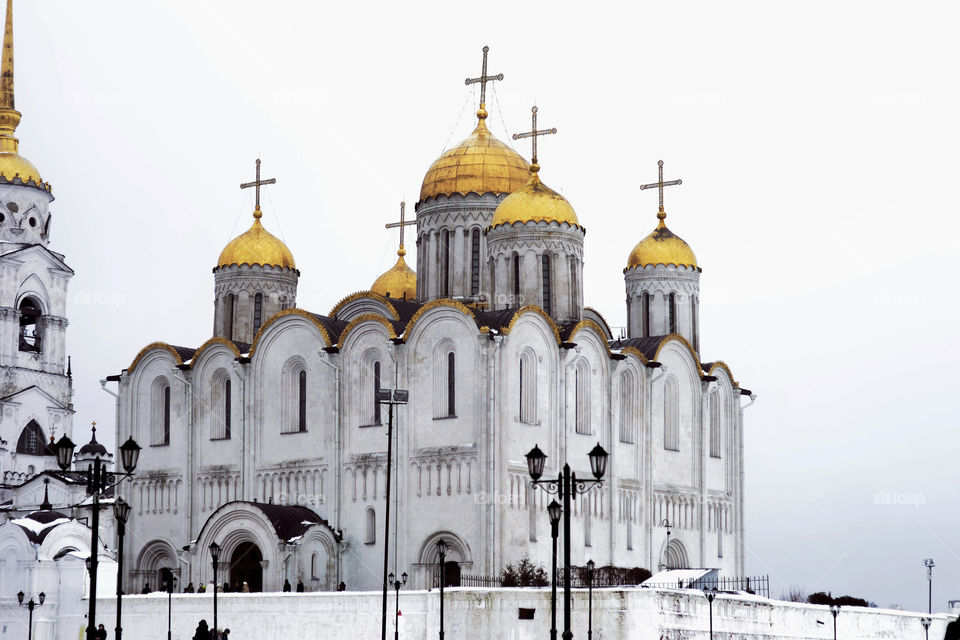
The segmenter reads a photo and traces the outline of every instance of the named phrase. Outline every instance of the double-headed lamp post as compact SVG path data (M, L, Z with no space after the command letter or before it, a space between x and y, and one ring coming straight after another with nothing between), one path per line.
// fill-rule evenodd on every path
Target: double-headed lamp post
M556 640L557 632L556 618L557 598L557 544L559 529L559 524L562 514L562 507L556 500L552 500L547 509L551 525L552 551L552 561L551 566L552 570L551 583L551 619L550 640Z
M391 469L392 451L394 406L408 403L409 390L395 389L377 389L376 394L376 400L378 404L388 404L388 438L386 476L384 531L383 541L384 547L382 602L381 640L386 640L387 591L388 581L389 543L390 525L391 481Z
M549 494L558 494L562 501L562 509L564 532L564 629L562 636L563 640L571 640L573 636L570 617L571 610L570 569L571 540L570 525L571 499L575 499L578 494L583 494L601 484L607 463L608 454L598 443L588 454L592 473L595 479L578 479L570 469L569 464L565 463L557 479L541 479L547 457L536 445L526 456L529 473L532 479L532 484L542 486Z
M117 562L117 596L115 640L121 640L122 632L121 615L123 588L123 540L125 532L125 527L129 514L131 508L129 504L124 501L122 497L118 497L114 504L114 513L117 524L118 541Z
M395 590L395 640L398 640L399 636L398 622L399 614L399 588L407 583L408 575L405 571L401 576L402 580L397 580L395 575L391 572L388 576L388 579L392 584Z
M100 500L101 495L126 478L132 476L135 470L141 448L131 436L120 448L123 473L108 473L99 456L95 458L92 465L88 465L86 493L92 497L91 536L91 551L87 563L89 574L90 591L87 624L87 640L96 640L96 607L98 555L98 539ZM56 442L55 449L58 466L65 471L71 467L75 445L65 434Z
M208 547L212 559L213 573L213 617L214 629L218 629L217 622L217 601L218 579L218 567L220 551L220 546L214 541Z
M588 640L592 640L592 594L595 564L591 558L587 563L588 591Z
M932 622L932 619L928 617L923 617L920 621L925 631L925 639L929 640L929 628Z
M706 598L708 599L709 607L709 636L710 640L713 640L713 628L712 605L717 593L717 589L712 587L704 590Z
M444 640L444 597L445 575L445 560L447 549L447 544L442 537L437 543L437 547L440 569L440 607L439 611L440 615L439 640Z
M833 634L834 640L837 640L837 618L840 611L840 605L831 604L829 608L831 614L833 618Z
M46 597L44 592L40 592L38 595L38 603L31 598L27 603L24 603L25 594L21 591L17 593L18 604L22 607L27 608L29 612L28 619L28 640L32 640L32 621L33 611L35 608L43 605Z
M923 566L927 569L928 589L928 614L932 614L932 572L935 564L933 559L928 558L922 561Z

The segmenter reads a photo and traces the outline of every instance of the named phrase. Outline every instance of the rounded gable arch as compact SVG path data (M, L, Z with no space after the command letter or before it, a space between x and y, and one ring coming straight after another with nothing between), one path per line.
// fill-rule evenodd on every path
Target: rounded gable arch
M46 286L37 274L31 274L23 280L18 288L16 300L15 308L19 309L23 300L29 297L34 299L40 306L40 312L44 315L49 314L50 304L50 297Z
M323 349L335 346L326 328L315 315L301 309L295 308L280 311L269 318L261 327L253 339L249 354L251 361L255 363L263 359L262 352L268 351L273 343L286 332L298 329L305 329L312 333L320 339Z

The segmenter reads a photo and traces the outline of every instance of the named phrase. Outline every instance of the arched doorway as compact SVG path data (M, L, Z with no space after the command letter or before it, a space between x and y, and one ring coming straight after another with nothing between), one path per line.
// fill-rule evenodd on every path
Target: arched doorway
M262 564L263 557L260 550L255 543L245 541L238 544L232 555L230 565L230 587L238 591L244 582L247 582L251 592L261 592L263 587Z
M444 570L443 574L445 587L459 587L461 584L461 571L460 564L456 561L446 561L444 564Z

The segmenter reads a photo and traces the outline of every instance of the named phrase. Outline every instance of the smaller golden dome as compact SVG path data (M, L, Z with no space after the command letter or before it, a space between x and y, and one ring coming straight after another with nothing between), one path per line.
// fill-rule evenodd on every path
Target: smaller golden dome
M371 291L388 298L410 300L416 300L416 273L406 263L403 256L407 253L401 244L398 254L398 260L394 266L377 278L371 287Z
M495 211L490 228L521 222L537 221L564 223L579 227L578 219L572 206L564 197L542 183L538 175L539 165L530 165L531 174L526 184L503 200Z
M629 255L627 269L656 265L672 265L698 268L695 255L687 243L668 229L664 222L666 215L662 208L658 213L659 222L655 230L636 245Z
M5 151L0 151L0 178L5 182L12 182L15 178L19 178L24 184L33 181L35 185L46 190L45 184L41 178L39 170L27 159L15 152Z
M471 135L456 146L448 150L432 163L423 180L420 195L420 201L441 195L464 194L474 192L479 194L488 193L504 194L511 193L522 186L529 177L528 164L518 153L492 135L485 124L487 113L482 104L477 114L479 123Z
M218 267L224 267L234 265L250 265L273 266L295 270L296 266L292 254L286 245L263 227L260 221L262 213L258 208L254 213L254 222L250 229L228 243L221 253L218 262Z

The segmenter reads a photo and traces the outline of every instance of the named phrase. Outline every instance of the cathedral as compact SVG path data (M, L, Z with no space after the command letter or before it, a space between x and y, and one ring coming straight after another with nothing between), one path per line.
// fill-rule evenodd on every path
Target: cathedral
M398 261L366 290L347 295L325 314L297 307L298 271L293 251L262 225L260 162L253 183L257 196L250 228L223 248L213 266L213 336L200 346L179 346L160 341L146 345L113 381L118 383L117 442L132 437L145 447L136 476L124 490L133 506L131 546L124 550L128 591L172 568L182 584L212 581L211 543L221 547L218 581L271 591L302 580L308 590L375 589L381 585L385 544L391 571L409 573L413 587L429 587L438 563L437 542L445 539L450 578L494 575L525 555L550 566L549 494L532 488L524 455L538 445L547 456L545 476L554 477L564 463L589 478L588 452L598 443L610 454L603 485L573 501L572 562L648 568L710 567L732 576L743 574L742 396L749 396L723 362L702 360L699 333L700 268L692 248L667 227L663 198L664 178L653 184L661 193L653 231L622 250L628 322L626 335L614 335L599 311L584 306L583 273L586 226L569 201L546 184L536 154L536 137L556 130L532 130L532 161L492 135L486 124L486 62L486 50L474 131L427 167L412 220L400 219ZM409 402L388 407L378 402L378 389L406 389ZM402 230L416 225L416 272L408 265ZM392 461L388 459L388 420L393 417ZM390 494L391 528L383 527Z

